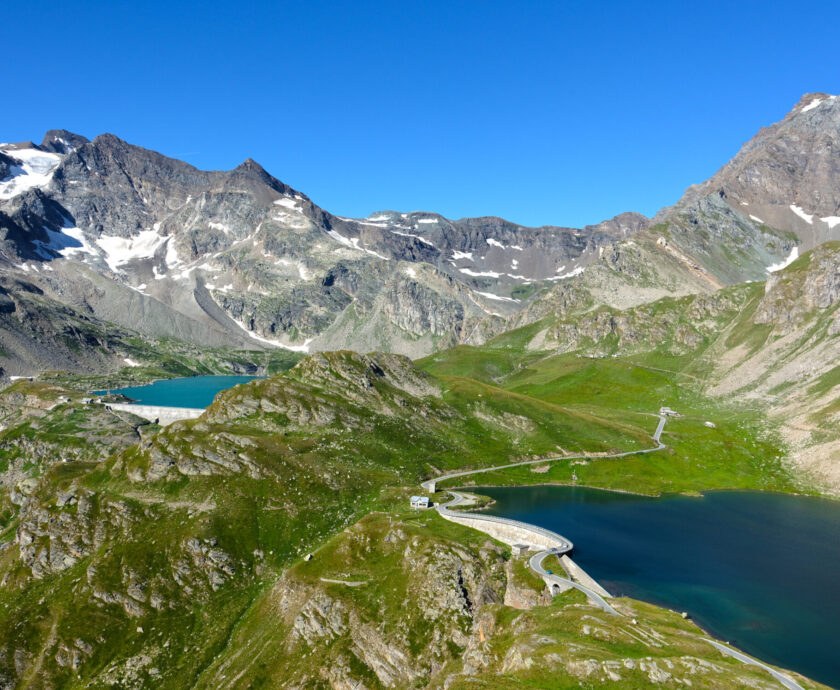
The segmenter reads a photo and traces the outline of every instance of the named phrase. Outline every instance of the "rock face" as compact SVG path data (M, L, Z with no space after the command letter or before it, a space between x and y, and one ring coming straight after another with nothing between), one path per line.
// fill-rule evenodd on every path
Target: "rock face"
M653 223L660 222L710 196L717 195L735 210L758 223L795 233L803 250L810 249L827 240L840 238L840 98L822 93L805 94L800 101L782 121L761 129L756 136L746 143L734 158L706 182L690 188L676 206L662 211L654 218Z
M817 248L810 256L805 257L795 266L788 270L771 274L765 285L765 294L758 306L754 320L755 324L772 324L778 333L786 334L800 328L814 310L826 310L840 300L840 242L831 242ZM829 327L828 334L833 335L840 332L840 320L835 319ZM793 270L801 265L801 270Z
M645 217L630 213L582 230L555 227L525 228L494 217L451 221L437 214L380 212L361 220L333 216L250 160L227 172L207 172L104 134L91 141L63 130L49 131L41 144L5 145L0 154L0 278L3 288L18 293L23 278L45 297L91 319L117 324L152 337L173 337L202 345L243 348L290 347L310 351L348 347L359 350L385 349L418 356L443 345L481 341L491 324L520 306L509 294L517 285L560 279L592 261L601 245L621 240L647 225Z

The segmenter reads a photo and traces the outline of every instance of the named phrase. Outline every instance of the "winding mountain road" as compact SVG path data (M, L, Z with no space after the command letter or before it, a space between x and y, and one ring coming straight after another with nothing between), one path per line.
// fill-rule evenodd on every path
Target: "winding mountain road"
M445 480L522 466L566 460L582 459L594 457L601 459L612 459L625 457L633 455L655 452L667 447L659 440L667 420L667 416L660 414L654 414L660 420L652 437L656 443L657 447L622 452L606 455L593 456L584 454L561 456L551 458L525 461L479 469L457 472L448 474L422 482L421 486L428 491L435 492L437 484Z
M619 616L622 615L607 602L605 598L593 590L569 578L560 577L552 572L545 569L542 564L543 560L548 557L554 555L562 555L557 550L547 550L539 552L532 556L529 562L531 569L544 578L558 584L570 585L576 589L583 592L592 602L608 613Z
M543 568L542 562L551 555L559 556L570 552L573 548L572 542L558 534L530 524L495 516L469 514L470 519L485 521L521 528L556 542L555 547L540 551L530 558L529 565L542 579L561 585L570 586L583 592L590 600L604 611L614 615L621 615L606 600L601 594L571 579L559 576ZM421 486L426 490L435 493L437 484L442 481L515 467L564 460L580 459L592 456L582 455L572 455L538 460L531 460L474 470L452 473L423 482ZM655 414L659 421L652 438L657 445L652 448L621 452L598 457L613 459L659 451L667 447L659 440L668 418L662 414ZM465 514L450 509L465 502L465 497L456 491L448 490L453 499L435 507L444 518L464 518Z

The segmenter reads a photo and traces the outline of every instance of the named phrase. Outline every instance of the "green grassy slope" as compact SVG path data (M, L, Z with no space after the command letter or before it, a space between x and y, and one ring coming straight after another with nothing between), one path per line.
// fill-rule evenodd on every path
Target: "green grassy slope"
M393 493L383 500L383 511L367 516L325 543L308 562L298 562L257 598L233 630L230 645L199 678L198 688L333 687L360 681L367 687L531 687L536 688L599 687L639 688L658 682L670 688L689 681L692 687L773 687L769 674L719 654L702 639L703 631L677 613L629 599L614 600L624 617L609 616L587 602L584 596L575 590L545 601L539 597L544 584L526 569L524 557L513 557L508 548L475 531L443 520L435 512L416 514L406 509L405 494ZM803 687L816 687L804 678Z

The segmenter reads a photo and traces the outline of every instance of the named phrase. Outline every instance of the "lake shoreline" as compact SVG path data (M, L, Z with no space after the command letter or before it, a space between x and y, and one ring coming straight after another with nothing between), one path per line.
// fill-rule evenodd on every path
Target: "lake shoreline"
M832 563L840 563L840 550L830 539L840 527L839 503L834 497L765 490L711 489L698 494L708 502L687 501L698 496L675 492L659 495L659 501L640 500L654 497L640 493L545 482L537 485L471 487L465 490L494 500L492 514L565 534L576 544L576 559L598 581L623 597L687 615L710 639L725 643L773 667L837 687L837 673L819 641L835 637L840 608L836 601L825 601L824 593L832 591ZM785 559L779 559L779 543L785 544Z
M238 374L210 375L201 375L158 379L154 382L114 389L103 389L92 393L99 395L108 395L121 396L128 399L130 405L142 405L154 407L187 408L205 409L211 405L219 393L256 380L261 380L265 377Z
M774 489L749 488L741 487L727 487L711 488L692 491L664 491L657 493L645 493L627 489L613 488L584 484L557 482L541 482L532 484L519 484L497 485L490 484L472 485L463 485L453 488L453 490L471 491L473 493L479 493L474 490L479 488L498 489L548 487L583 488L613 493L652 498L660 498L668 496L682 496L694 498L701 498L707 493L730 492L750 492L812 498L819 498L835 502L840 502L840 495L817 493L807 493ZM439 488L438 491L446 491L446 488Z

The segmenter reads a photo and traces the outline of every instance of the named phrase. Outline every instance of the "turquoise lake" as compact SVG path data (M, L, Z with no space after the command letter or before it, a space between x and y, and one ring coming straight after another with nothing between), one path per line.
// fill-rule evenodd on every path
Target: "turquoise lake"
M554 530L575 543L572 558L614 595L624 595L688 612L695 621L710 633L769 663L792 669L832 687L840 687L840 535L840 502L815 498L756 492L709 492L701 498L674 495L652 498L582 488L541 486L473 489L496 500L487 513L513 518Z
M219 392L233 387L238 384L245 383L261 377L234 375L222 376L212 375L160 380L147 385L94 392L99 395L109 392L124 395L139 404L170 407L204 408L210 405Z

